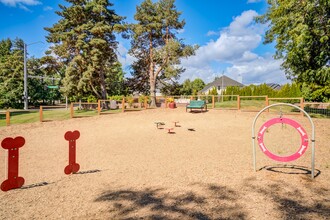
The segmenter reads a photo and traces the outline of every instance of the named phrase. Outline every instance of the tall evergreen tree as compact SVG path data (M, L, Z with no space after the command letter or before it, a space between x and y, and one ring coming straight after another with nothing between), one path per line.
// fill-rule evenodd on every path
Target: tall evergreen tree
M181 94L186 95L192 95L192 81L191 83L190 79L187 79L183 82L182 87Z
M193 95L197 95L199 91L203 89L205 86L205 84L203 80L199 78L197 78L191 82L192 89L192 93L191 94Z
M265 14L257 18L258 22L269 24L269 30L267 30L265 38L265 43L275 42L276 51L275 58L284 60L282 65L288 77L299 83L303 86L305 97L317 101L326 101L330 99L330 68L327 64L330 60L330 4L329 0L268 0L269 8Z
M116 14L115 11L109 8L114 5L107 0L65 0L71 4L67 7L59 4L61 11L55 12L62 18L50 28L45 28L49 33L47 37L47 41L54 44L51 49L66 65L65 76L63 81L64 87L63 92L67 95L80 97L86 94L93 92L97 98L107 99L107 81L106 77L110 77L108 73L118 74L111 71L112 65L118 62L116 52L118 42L116 40L115 33L123 31L122 22L124 18Z
M164 79L162 80L178 77L184 70L179 67L180 59L194 54L196 47L183 44L182 40L176 38L177 30L181 30L184 26L186 22L178 20L181 13L177 11L174 0L162 0L154 3L150 0L144 0L138 8L134 17L137 23L131 25L132 38L130 54L138 60L132 66L136 68L142 67L142 69L132 69L138 72L138 75L148 79L149 83L151 99L151 106L155 106L156 100L156 90L157 80ZM142 63L147 65L144 67L140 65Z
M150 87L148 70L148 65L146 55L142 56L140 55L138 60L134 61L130 68L132 69L131 73L132 77L128 79L127 84L128 87L131 92L139 92L144 94L145 95L149 95L150 93ZM143 54L138 53L141 55Z

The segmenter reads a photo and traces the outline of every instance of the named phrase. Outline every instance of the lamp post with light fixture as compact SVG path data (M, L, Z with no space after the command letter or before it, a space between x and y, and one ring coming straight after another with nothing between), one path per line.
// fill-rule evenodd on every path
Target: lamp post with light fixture
M27 46L39 43L43 43L42 44L44 43L40 41L32 43L28 44L25 44L24 42L24 90L23 94L24 106L24 110L28 110L28 98L29 100L28 93L28 84L27 79L28 81L27 67L27 63L26 65L27 59Z

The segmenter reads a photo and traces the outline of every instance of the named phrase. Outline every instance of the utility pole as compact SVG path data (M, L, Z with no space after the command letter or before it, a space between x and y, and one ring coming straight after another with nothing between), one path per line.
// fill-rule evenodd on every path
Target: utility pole
M221 90L222 104L223 102L223 88L224 90L223 86L224 72L223 70L222 75L222 83Z
M24 110L28 110L28 95L27 80L28 76L27 75L26 55L26 48L27 46L24 42L24 91L23 95L24 103Z
M44 43L40 41L37 42L32 43L30 44L26 44L24 41L24 90L23 94L24 106L24 110L28 110L28 98L29 100L28 93L28 81L27 66L26 61L27 63L27 46L34 44L40 43Z

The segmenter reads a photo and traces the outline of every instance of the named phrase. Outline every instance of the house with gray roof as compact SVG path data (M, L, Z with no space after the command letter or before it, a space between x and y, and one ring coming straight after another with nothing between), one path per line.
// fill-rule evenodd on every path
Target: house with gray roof
M266 85L275 90L279 90L283 87L282 86L276 83L267 83Z
M208 94L210 90L211 90L215 87L217 89L217 93L220 94L229 86L233 86L244 87L244 85L243 84L228 77L224 75L220 77L215 79L216 80L212 82L205 86L199 93Z

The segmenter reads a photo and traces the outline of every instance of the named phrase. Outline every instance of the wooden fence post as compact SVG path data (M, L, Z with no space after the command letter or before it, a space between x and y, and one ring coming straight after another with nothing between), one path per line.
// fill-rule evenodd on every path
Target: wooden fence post
M71 101L70 108L70 117L73 118L74 116L74 111L73 104Z
M240 109L240 96L238 94L237 99L237 107L239 111Z
M268 94L265 99L265 103L266 107L269 106L269 101ZM269 112L269 108L268 107L267 112Z
M167 97L165 97L165 108L167 108Z
M125 96L122 100L122 112L125 112Z
M148 97L146 96L145 95L144 102L144 108L147 109L147 101Z
M214 110L215 106L215 97L216 96L212 95L212 107Z
M43 122L43 108L44 107L40 106L39 114L39 118L40 122Z
M9 126L10 124L10 111L7 110L6 113L6 126Z
M100 115L101 111L101 100L98 100L98 115Z
M300 108L304 110L304 98L301 98L300 101ZM301 116L304 116L304 114L301 110Z

